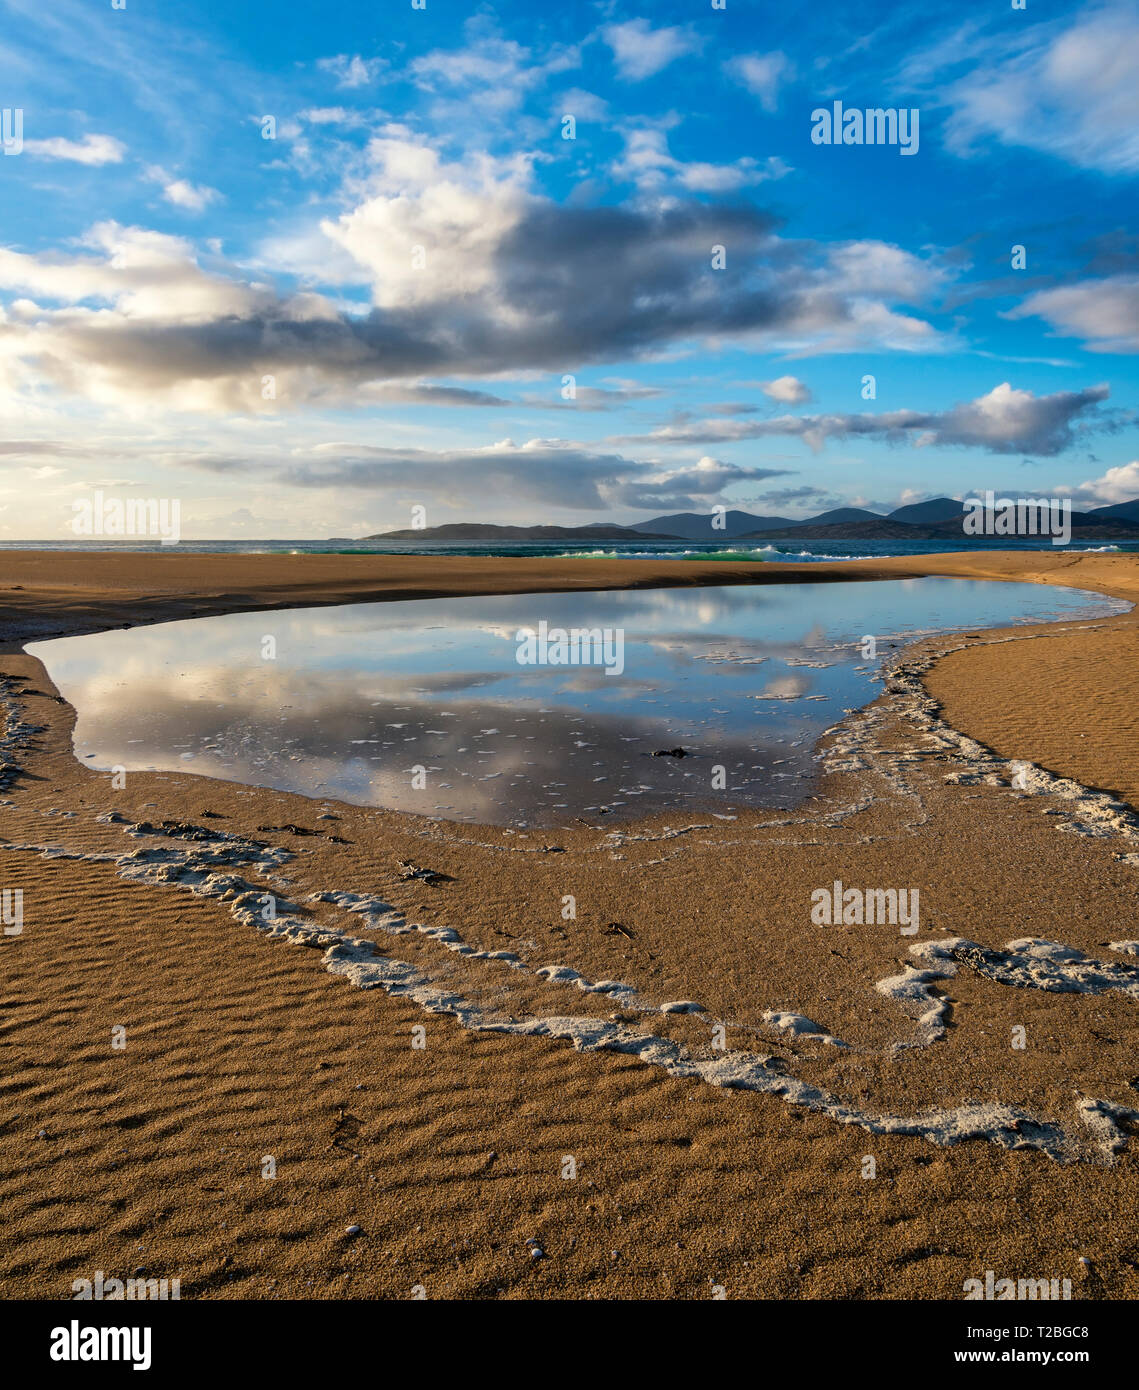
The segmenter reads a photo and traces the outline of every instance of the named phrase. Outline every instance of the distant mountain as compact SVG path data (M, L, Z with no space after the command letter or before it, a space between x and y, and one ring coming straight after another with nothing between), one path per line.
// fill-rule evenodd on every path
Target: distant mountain
M788 527L796 524L792 519L772 516L760 516L733 509L724 513L724 529L712 529L713 513L683 513L658 517L644 522L632 523L631 529L645 534L651 532L664 532L686 540L714 542L718 539L733 539L747 532L762 527Z
M1110 518L1135 522L1139 522L1139 498L1129 501L1092 509L1085 515L1091 518Z
M613 524L598 524L573 527L546 526L515 526L484 523L452 523L434 527L396 530L361 538L368 541L411 540L419 541L430 540L448 541L485 540L521 541L530 540L630 540L637 541L678 539L676 535L655 533Z
M964 531L963 516L957 516L952 519L921 525L880 517L854 522L823 524L803 524L788 528L758 531L739 538L750 540L852 540L856 539L901 540L943 540L949 543L962 539L971 540ZM1139 539L1139 520L1131 521L1122 517L1073 512L1071 516L1072 539L1102 541Z
M1139 504L1129 504L1135 507L1135 521L1118 514L1104 515L1105 508L1090 512L1071 511L1070 518L1073 538L1086 539L1132 539L1139 535ZM964 515L949 520L930 524L928 529L939 535L954 536L964 534Z
M801 520L775 516L761 516L738 510L730 510L724 513L724 529L712 529L713 513L683 513L658 517L645 522L631 524L634 530L669 532L685 539L696 541L714 541L718 538L731 539L744 538L762 531L830 524L836 522L854 522L881 519L880 514L857 508L840 508Z
M925 528L891 520L869 513L869 519L824 524L802 523L789 528L771 529L754 532L740 538L748 540L865 539L935 539L939 533L931 528Z
M887 519L914 524L930 524L954 519L961 516L963 511L963 502L944 497L940 497L926 501L902 506L889 513Z
M844 507L831 510L812 517L799 524L805 526L819 526L844 523L857 523L865 521L878 521L883 519L882 514L859 508L849 507Z
M954 540L963 537L964 510L961 501L940 497L898 508L887 516L857 507L837 508L803 520L755 515L735 508L724 513L724 529L712 529L712 513L678 513L628 525L596 524L574 527L497 525L489 523L454 523L431 528L396 530L362 538L366 540L510 541L545 540L610 541L683 540L715 543L719 539L771 540L842 539ZM1072 539L1129 540L1139 539L1139 499L1081 512L1071 512Z

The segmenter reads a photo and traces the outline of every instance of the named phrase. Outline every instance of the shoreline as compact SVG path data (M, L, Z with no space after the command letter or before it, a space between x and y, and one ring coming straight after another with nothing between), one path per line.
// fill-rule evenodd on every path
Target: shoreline
M803 563L549 558L299 555L110 554L106 552L0 551L0 651L34 638L94 632L106 628L234 612L351 603L499 594L889 580L938 576L1069 585L1076 572L1093 590L1117 597L1134 597L1135 557L1126 554L993 551Z
M792 815L756 810L729 824L677 816L521 834L332 802L323 828L315 800L181 773L129 774L122 793L71 755L72 716L32 658L10 651L0 662L8 702L26 727L9 749L0 873L23 884L34 909L14 947L7 1049L33 1081L0 1109L0 1194L12 1212L16 1251L0 1260L0 1287L9 1297L60 1296L66 1270L122 1273L132 1259L182 1281L183 1297L403 1297L414 1280L439 1297L701 1297L712 1279L736 1297L952 1297L976 1271L1072 1277L1077 1297L1134 1297L1139 1285L1119 1236L1139 1192L1125 1059L1139 1042L1124 931L1139 868L1124 854L1133 831L1105 801L1040 777L1026 792L1010 789L1006 755L973 744L968 731L991 718L1016 758L1036 739L1090 765L1131 735L1110 695L1132 666L1139 619L1130 614L920 640L900 655L903 678L831 735L823 796ZM915 941L870 926L822 934L805 919L808 889L829 882L920 885L923 921ZM1135 599L1139 567L1123 556L988 555L937 557L950 573L980 559L1006 579L1060 583ZM149 595L146 620L190 616L183 605L305 606L291 589L203 583L189 596ZM107 625L143 592L129 573L114 594L87 592L71 621ZM439 992L538 1026L516 1034L459 1027ZM1014 945L1021 938L1060 941L1089 964L1051 964ZM5 596L57 621L71 589ZM240 893L270 888L283 899L277 926L266 927ZM361 601L358 576L324 577L320 602ZM1085 675L1082 705L1053 676L1067 664ZM139 1042L119 1058L104 1041L117 1023ZM280 1150L284 1184L263 1182L256 1165ZM859 1115L900 1117L901 1133L867 1131ZM1007 1030L1023 1025L1040 1046L1012 1052ZM1016 701L1000 680L973 678L975 667L1016 676ZM445 876L432 886L401 870L409 861ZM945 1135L906 1118L953 1115ZM724 1023L728 1052L708 1051L714 1021ZM873 1154L882 1179L867 1184L859 1166ZM561 1179L565 1154L575 1157L579 1181ZM579 908L569 921L558 910L568 892ZM817 1034L774 1019L815 1020ZM1026 901L1024 883L1054 884ZM536 1269L525 1241L547 1252Z
M1137 638L1122 663L1127 671L1139 664L1139 554L1038 551L948 552L940 555L800 563L739 563L644 560L326 555L115 555L104 552L28 551L0 552L0 654L22 653L27 642L232 613L437 598L607 590L876 581L945 577L1071 587L1135 603L1137 612L1103 620L1128 626L1135 620ZM1012 749L1057 775L1071 775L1094 789L1113 792L1139 805L1139 715L1130 719L1119 701L1092 700L1112 727L1108 737L1100 726L1087 732L1079 759L1072 763L1073 739L1038 741L1031 722L1001 700L986 697L970 674L977 660L966 653L937 666L927 687L948 710L946 721L996 750ZM1093 750L1107 748L1110 757L1097 760ZM1121 759L1126 770L1122 779L1113 776ZM312 572L301 581L294 576L298 567ZM1080 702L1088 695L1085 672Z

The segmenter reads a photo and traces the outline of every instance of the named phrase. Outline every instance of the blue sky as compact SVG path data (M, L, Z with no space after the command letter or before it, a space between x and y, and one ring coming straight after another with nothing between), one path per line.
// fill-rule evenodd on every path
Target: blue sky
M462 519L575 524L729 505L793 516L848 502L884 508L942 493L1071 491L1080 506L1139 497L1135 354L1139 349L1139 238L1133 230L1139 153L1139 12L1124 4L783 5L655 0L653 5L408 3L307 5L0 0L0 107L21 114L21 136L0 159L0 338L4 428L0 446L0 536L63 537L80 495L179 497L187 537L353 536L409 524L416 505L432 525ZM833 104L918 111L919 146L813 144L811 113Z

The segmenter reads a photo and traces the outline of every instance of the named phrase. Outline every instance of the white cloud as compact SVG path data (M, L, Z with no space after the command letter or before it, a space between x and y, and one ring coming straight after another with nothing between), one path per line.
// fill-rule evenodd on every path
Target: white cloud
M993 138L1009 146L1026 146L1058 156L1073 164L1116 174L1139 172L1139 15L1130 4L1113 4L1085 12L1071 23L1034 23L990 61L984 61L949 86L944 95L953 111L946 133L950 148L963 155L989 145Z
M333 442L321 444L271 466L276 483L303 488L361 488L372 494L407 494L412 479L415 497L453 508L483 504L488 496L507 498L512 502L589 511L628 507L651 510L697 509L711 504L728 485L785 475L786 469L744 468L705 455L693 464L667 467L614 454L602 454L569 440L533 438L519 445L509 438L481 448L442 450L389 447ZM201 471L224 475L245 467L247 460L209 454L186 460Z
M436 50L415 59L408 70L421 85L470 86L484 86L514 79L528 66L529 50L516 42L490 32L475 38L467 48L448 50Z
M1139 498L1139 460L1134 460L1126 464L1110 468L1099 478L1085 481L1070 489L1076 510L1086 510L1093 507L1117 504Z
M706 162L685 162L674 157L669 151L667 132L658 126L626 130L624 153L610 168L614 177L632 182L643 191L655 190L670 180L688 192L722 194L783 176L791 170L777 157L771 157L762 163L748 155L728 164L714 164Z
M535 191L531 155L496 158L483 153L449 161L400 126L387 126L371 140L344 192L350 209L315 226L297 225L263 251L275 269L311 280L370 288L370 301L279 291L251 266L204 269L190 240L108 222L91 229L82 254L0 252L0 288L12 290L0 339L3 389L20 401L35 398L36 383L117 406L163 402L195 410L277 412L309 404L335 404L367 384L563 370L731 343L759 350L846 351L869 348L938 349L944 340L925 320L891 306L940 283L940 272L891 247L865 241L834 247L776 237L772 217L753 205L711 206L674 196L618 205L561 205ZM710 268L709 249L720 242L730 247L731 275L720 277ZM276 395L261 397L265 375L274 377Z
M573 88L562 94L553 110L559 120L563 115L570 114L578 121L601 123L608 119L609 113L608 103L602 98L591 92L578 88Z
M318 59L316 65L319 70L326 72L335 78L339 87L349 89L364 87L374 82L382 70L387 66L386 61L380 58L366 59L357 54L353 55L340 54L329 58Z
M375 304L390 307L447 299L462 301L490 289L496 279L498 250L535 200L527 189L531 163L525 156L498 162L486 155L477 160L445 163L432 148L406 138L402 128L392 127L369 143L368 156L373 172L368 181L376 194L341 217L321 223L325 235L371 274ZM423 266L416 264L415 247L422 248Z
M312 125L337 125L356 126L364 123L365 118L360 112L337 106L338 107L318 107L308 108L298 112L298 119Z
M656 74L680 57L699 51L704 42L692 29L677 26L653 29L648 19L638 18L619 24L608 25L601 30L601 36L612 51L620 75L627 80L640 81Z
M785 404L795 405L804 403L811 398L811 393L802 381L792 375L786 375L776 379L761 383L761 389L769 398Z
M942 288L948 277L948 272L935 261L918 257L894 245L880 241L861 240L836 244L830 252L829 263L836 275L851 292L870 295L888 294L896 301L914 304L925 302Z
M195 185L185 180L177 179L164 184L163 197L173 205L194 212L201 212L212 203L220 199L221 195L216 189L203 185Z
M75 162L90 166L99 166L123 161L127 146L114 137L100 134L86 134L81 141L73 141L63 137L54 137L40 140L30 139L23 143L26 152L48 158Z
M580 49L572 45L554 45L541 55L501 34L493 17L478 13L464 23L465 46L454 49L436 49L413 60L407 70L419 88L438 96L432 114L436 122L448 123L460 130L471 123L472 113L490 121L513 113L528 93L552 76L580 66ZM597 98L590 98L596 110Z
M1110 396L1106 385L1042 396L1001 383L983 396L943 411L896 410L890 412L801 416L784 415L770 420L713 419L672 424L644 436L623 437L618 443L712 444L775 436L799 437L817 452L830 439L872 438L889 443L908 443L916 447L975 447L994 453L1055 455L1074 444L1078 432L1097 425L1097 407Z
M724 66L725 72L759 99L764 109L772 113L777 109L780 87L792 77L794 70L793 66L783 52L776 51L765 54L741 54L727 61Z
M1004 317L1016 319L1035 315L1045 319L1056 333L1084 339L1090 351L1126 353L1139 352L1139 276L1120 274L1033 293Z

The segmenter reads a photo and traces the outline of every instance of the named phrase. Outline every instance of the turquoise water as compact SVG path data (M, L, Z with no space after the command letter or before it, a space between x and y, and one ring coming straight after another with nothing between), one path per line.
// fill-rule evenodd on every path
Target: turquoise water
M931 541L879 540L723 541L704 543L680 540L656 542L584 542L580 541L506 542L355 541L341 540L183 540L175 547L164 546L157 540L119 541L86 539L82 541L0 541L0 550L56 549L67 551L105 551L149 553L288 554L373 554L486 556L490 557L603 556L640 559L658 557L743 561L808 561L993 550L1045 550L1052 554L1055 549L1047 539L1010 537L960 538ZM1075 540L1064 549L1069 553L1135 551L1139 546L1131 542L1101 542Z

